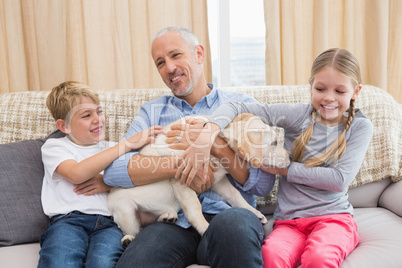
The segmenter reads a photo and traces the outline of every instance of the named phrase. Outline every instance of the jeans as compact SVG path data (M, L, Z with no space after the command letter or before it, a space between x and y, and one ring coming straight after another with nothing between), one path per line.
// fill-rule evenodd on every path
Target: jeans
M117 263L117 267L125 268L129 267L144 268L155 267L160 268L167 267L171 268L185 267L195 263L225 268L248 267L246 268L262 267L263 263L261 253L261 247L264 236L264 231L260 220L251 212L247 210L239 208L230 208L216 215L205 215L210 224L205 234L201 237L195 229L191 227L187 229L181 227L174 224L156 222L149 225L144 228L129 245Z
M114 267L123 251L123 247L120 241L123 235L117 225L111 218L100 215L89 215L81 213L77 211L74 211L64 215L57 215L51 219L48 229L41 235L40 240L41 249L38 267L50 268L55 267L59 268L86 267L94 267L99 268Z

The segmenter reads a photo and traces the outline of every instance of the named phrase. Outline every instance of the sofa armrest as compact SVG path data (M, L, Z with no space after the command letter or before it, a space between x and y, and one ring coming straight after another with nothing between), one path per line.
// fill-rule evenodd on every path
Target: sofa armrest
M402 217L402 205L401 207L402 201L402 181L397 181L399 182L392 183L385 189L381 196L379 200L379 206L388 209L393 212Z
M377 182L368 183L351 189L348 191L349 195L349 201L353 206L354 208L358 208L377 207L380 197L383 192L391 183L391 179L388 178Z

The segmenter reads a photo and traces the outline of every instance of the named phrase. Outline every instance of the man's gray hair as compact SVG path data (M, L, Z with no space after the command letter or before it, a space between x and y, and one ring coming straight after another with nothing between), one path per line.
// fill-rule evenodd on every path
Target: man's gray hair
M188 29L184 27L178 26L174 26L170 27L167 27L160 30L156 33L152 39L151 45L153 43L155 39L160 37L164 35L169 32L175 32L179 34L188 46L192 49L194 49L199 43L198 39L197 38L193 32Z

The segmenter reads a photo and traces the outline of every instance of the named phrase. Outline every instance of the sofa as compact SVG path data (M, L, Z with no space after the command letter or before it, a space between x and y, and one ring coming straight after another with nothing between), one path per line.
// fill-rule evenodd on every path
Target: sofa
M40 248L38 242L40 234L45 230L48 224L48 218L43 214L40 198L43 173L40 148L46 138L56 130L55 124L45 105L45 99L50 91L24 92L0 94L0 261L0 267L26 268L36 267ZM365 84L355 104L371 119L374 125L374 134L361 169L350 187L349 200L355 208L355 215L361 240L358 246L342 263L342 268L402 267L402 197L401 164L402 140L400 136L402 132L402 105L395 101L385 90ZM110 91L98 90L107 120L106 140L119 141L124 135L134 117L143 103L161 95L172 94L168 88L159 89L118 89ZM290 86L229 87L222 90L243 92L254 97L259 101L271 103L282 102L293 103L310 101L309 85L296 85ZM269 224L264 226L267 236L271 230L273 221L272 216L275 206L277 185L268 196L258 198L258 208L269 218ZM189 267L199 267L195 264Z

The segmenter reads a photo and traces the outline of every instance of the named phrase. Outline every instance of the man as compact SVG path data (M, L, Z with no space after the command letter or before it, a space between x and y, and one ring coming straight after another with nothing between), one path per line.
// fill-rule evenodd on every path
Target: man
M190 225L182 212L179 213L179 221L175 224L156 222L146 226L129 245L120 259L116 267L184 267L196 263L218 267L262 267L261 246L264 233L260 220L248 210L231 207L216 194L208 189L214 179L204 180L201 174L197 174L190 187L198 193L205 217L210 224L202 238L195 229ZM164 96L145 103L126 134L126 138L153 125L165 126L184 116L198 114L210 114L224 102L233 101L256 102L254 98L238 93L221 91L206 82L203 71L204 50L193 33L186 28L170 27L161 30L154 37L151 50L154 62L164 82L172 91L175 96ZM155 157L145 156L132 152L113 163L105 172L104 178L106 183L113 186L130 187L138 186L174 177L177 170L176 158L172 156ZM246 191L252 191L258 195L256 182L274 184L273 178L257 169L242 164L237 155L227 146L219 146L225 142L218 138L211 150L211 154L225 161L230 180L240 191L249 203L255 205L255 196ZM186 140L187 147L192 141ZM184 131L191 131L187 127ZM139 165L146 162L148 165Z

